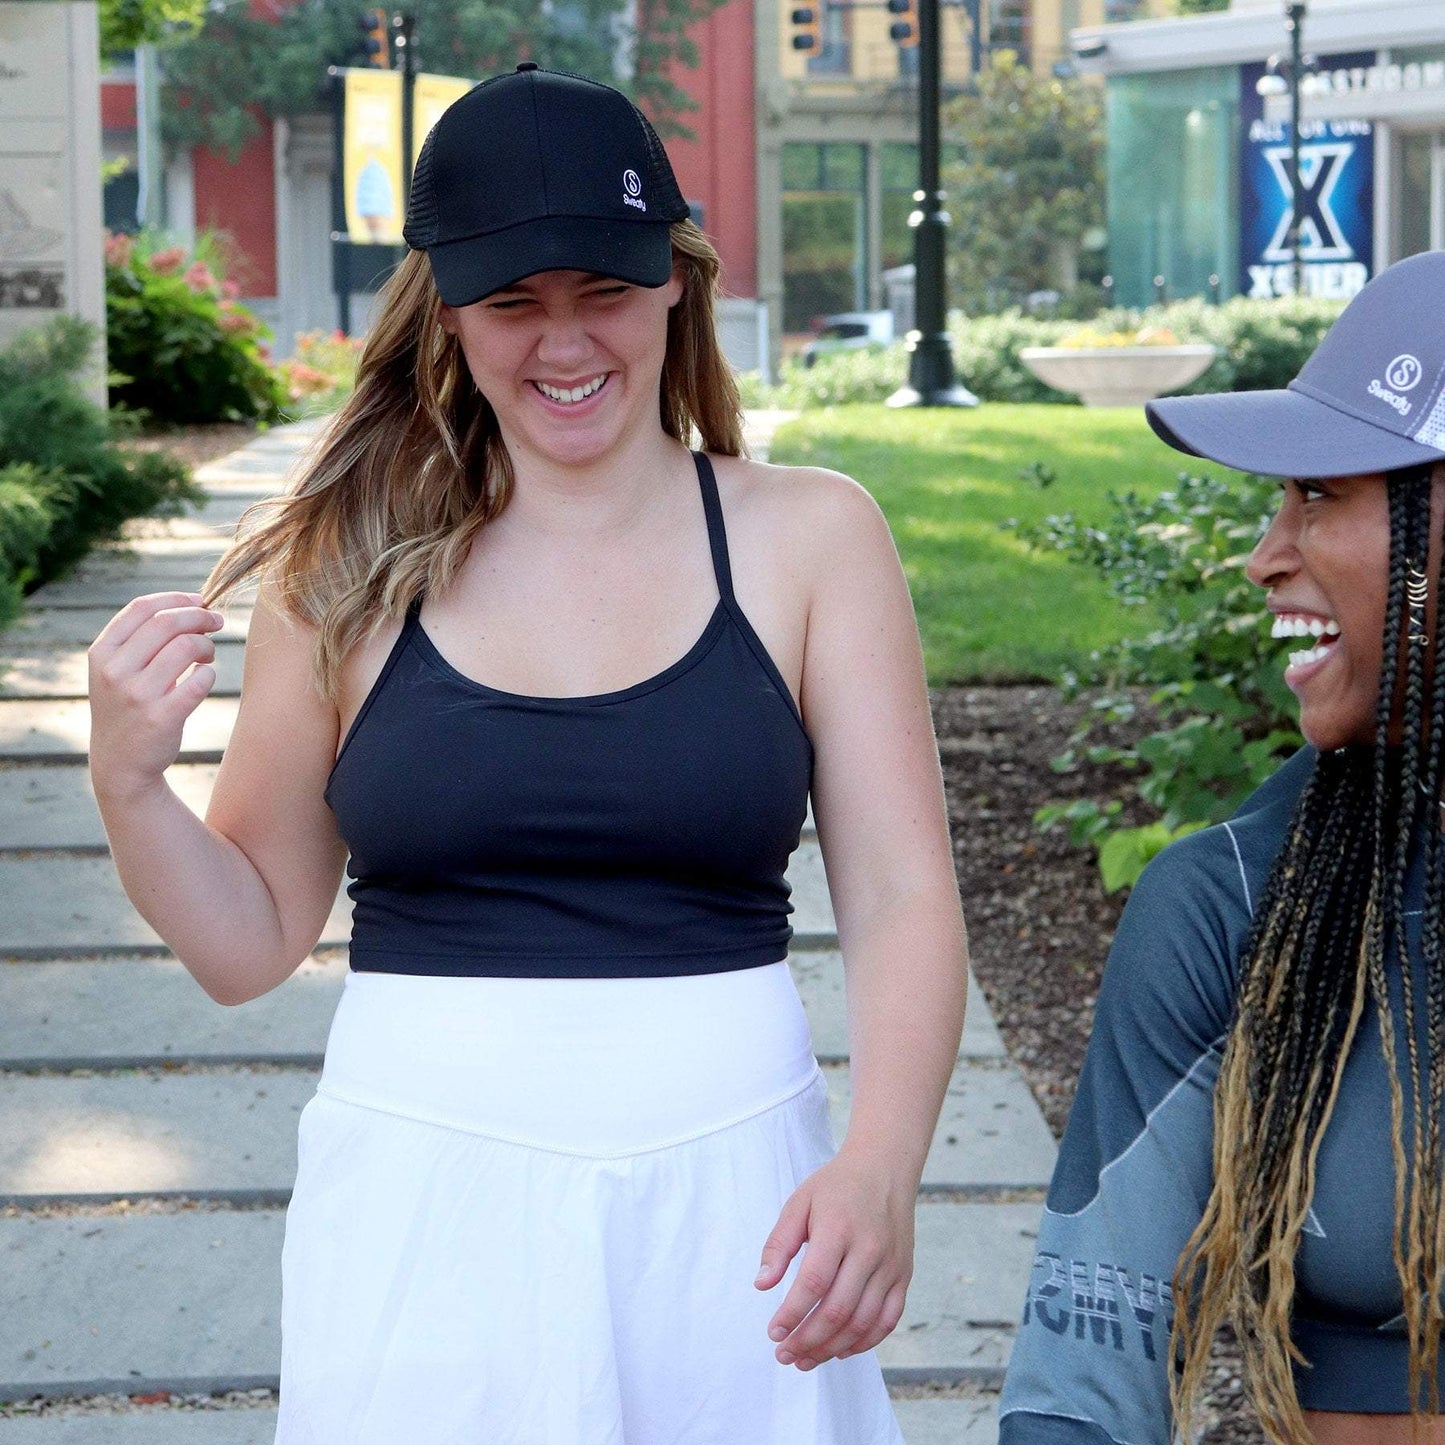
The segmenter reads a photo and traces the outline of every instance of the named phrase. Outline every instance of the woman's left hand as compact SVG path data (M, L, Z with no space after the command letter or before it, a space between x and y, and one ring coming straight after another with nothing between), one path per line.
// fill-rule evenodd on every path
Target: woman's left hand
M895 1179L877 1160L847 1156L846 1148L802 1182L787 1201L762 1250L762 1267L755 1283L762 1290L774 1288L805 1241L807 1246L793 1284L768 1327L779 1363L807 1370L830 1358L841 1358L872 1349L895 1328L902 1314L913 1267L915 1190Z

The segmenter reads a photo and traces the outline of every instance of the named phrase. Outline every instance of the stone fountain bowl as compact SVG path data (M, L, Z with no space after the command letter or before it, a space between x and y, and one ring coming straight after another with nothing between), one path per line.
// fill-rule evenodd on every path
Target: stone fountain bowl
M1100 347L1029 347L1020 349L1019 358L1038 379L1059 390L1077 394L1085 406L1138 406L1151 399L1179 389L1198 378L1215 358L1218 349L1208 344L1183 344Z

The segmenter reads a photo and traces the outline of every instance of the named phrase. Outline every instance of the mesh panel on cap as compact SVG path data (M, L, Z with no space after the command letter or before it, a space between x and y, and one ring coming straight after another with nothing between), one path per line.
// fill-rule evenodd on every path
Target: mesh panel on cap
M689 213L687 204L680 191L664 148L652 125L641 111L637 110L637 115L642 127L647 148L654 182L662 188L664 199L663 215L669 221L684 219Z
M1425 446L1445 449L1445 392L1443 392L1434 407L1414 435L1413 439Z
M404 239L412 249L423 249L436 243L438 228L438 214L432 173L432 154L437 127L435 125L425 139L414 169L409 197L408 213L403 232Z

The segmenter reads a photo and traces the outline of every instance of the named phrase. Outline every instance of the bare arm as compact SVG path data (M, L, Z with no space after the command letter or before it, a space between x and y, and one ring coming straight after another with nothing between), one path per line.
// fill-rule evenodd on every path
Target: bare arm
M834 474L812 474L825 502L811 530L817 559L803 674L803 711L815 749L813 805L846 970L854 1102L847 1136L829 1170L830 1205L819 1190L785 1212L764 1256L776 1268L807 1238L809 1251L775 1320L786 1336L778 1354L803 1364L872 1347L897 1324L912 1266L912 1220L915 1195L959 1045L966 1001L967 947L916 621L902 568L880 509L860 486Z
M116 867L130 901L213 998L238 1004L267 991L292 973L319 938L339 886L346 853L321 794L337 741L336 707L315 692L309 674L312 633L271 605L265 586L254 610L246 656L241 705L203 822L175 795L163 774L179 753L183 723L214 685L214 644L207 634L220 625L216 615L196 606L196 594L168 593L138 597L112 619L90 648L91 778ZM177 678L192 661L203 664L181 681Z

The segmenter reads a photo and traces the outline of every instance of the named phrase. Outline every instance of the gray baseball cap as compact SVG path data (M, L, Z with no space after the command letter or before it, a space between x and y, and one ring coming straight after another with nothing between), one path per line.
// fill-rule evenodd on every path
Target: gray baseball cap
M1445 460L1445 250L1411 256L1382 271L1353 298L1287 389L1167 398L1146 403L1146 415L1155 432L1170 446L1238 470L1279 477L1324 478L1386 471Z

